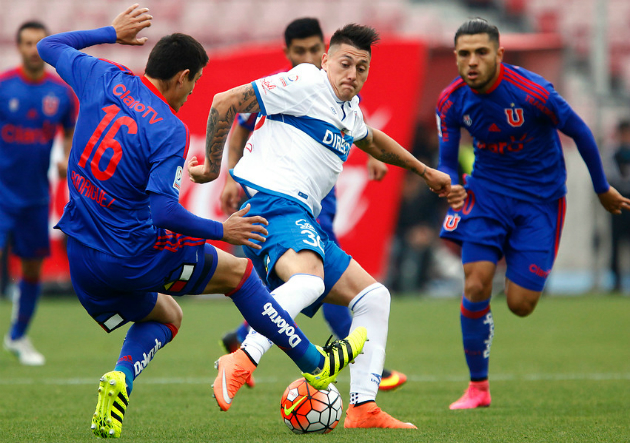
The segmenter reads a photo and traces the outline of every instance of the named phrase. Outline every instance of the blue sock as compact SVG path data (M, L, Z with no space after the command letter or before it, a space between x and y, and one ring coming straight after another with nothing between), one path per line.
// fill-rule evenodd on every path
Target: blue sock
M480 302L472 302L462 296L461 311L460 318L465 356L469 368L471 381L482 381L488 379L488 371L490 350L494 333L494 325L491 311L490 310L490 299Z
M172 325L168 325L152 321L147 322L135 323L130 327L125 338L115 370L124 372L126 376L127 390L128 396L131 392L133 387L133 382L153 358L159 349L169 343L177 332L177 329Z
M337 338L342 339L349 335L352 321L352 317L349 308L345 306L324 303L322 307L324 317L329 327Z
M41 293L41 282L32 282L22 279L19 283L19 298L14 301L14 305L17 304L17 308L14 308L16 313L11 327L10 336L12 340L19 339L25 335L36 310L37 303Z
M230 297L250 326L255 330L269 339L288 355L303 372L312 372L317 368L322 368L325 359L294 322L289 314L280 306L263 285L256 273L252 271L251 261L242 280L236 289L225 295Z
M236 330L237 338L241 344L244 341L247 336L249 332L249 324L245 321L241 323L241 324Z

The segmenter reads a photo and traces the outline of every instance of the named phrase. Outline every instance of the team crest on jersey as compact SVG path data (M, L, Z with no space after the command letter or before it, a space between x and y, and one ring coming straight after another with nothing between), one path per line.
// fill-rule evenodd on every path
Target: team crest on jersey
M523 125L524 119L523 108L508 108L504 110L507 117L508 123L513 127L519 127Z
M56 114L59 106L59 98L53 95L48 95L43 98L42 106L44 114L48 116L52 116Z
M464 114L463 120L466 125L470 127L472 124L472 120L470 116L471 115L466 114L465 116Z
M459 214L449 215L451 214L447 215L443 224L443 228L447 231L453 231L457 229L458 225L461 220L461 216Z
M276 88L276 86L271 80L267 79L263 79L261 82L261 84L263 88L264 93L267 94L267 92L272 90Z
M179 191L181 187L182 180L183 174L183 168L180 166L178 166L176 171L175 178L173 185L173 187Z
M9 109L12 113L13 112L17 111L19 106L19 102L18 98L14 98L16 97L12 98L11 98L9 102Z

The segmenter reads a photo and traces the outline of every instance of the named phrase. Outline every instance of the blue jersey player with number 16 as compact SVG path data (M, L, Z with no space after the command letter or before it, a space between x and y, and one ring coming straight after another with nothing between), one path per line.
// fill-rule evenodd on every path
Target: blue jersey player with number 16
M101 377L97 406L92 421L92 430L98 437L120 437L123 419L135 379L159 350L175 337L182 322L182 310L172 296L205 293L222 293L228 295L250 324L277 344L292 359L315 388L324 389L361 351L367 337L366 328L356 328L346 339L337 341L323 349L311 343L264 287L247 259L237 258L206 243L205 238L256 247L251 240L264 241L267 222L263 217L244 217L250 208L243 208L223 223L197 217L185 210L178 202L183 166L187 154L189 137L186 125L175 115L191 93L209 58L196 39L184 34L173 34L162 38L151 51L143 78L136 76L123 66L89 56L78 50L95 44L112 43L143 45L148 38L137 38L138 32L150 26L152 17L136 4L123 11L110 26L93 30L70 32L47 37L38 44L40 54L74 90L80 101L80 110L68 167L70 198L58 227L68 235L68 254L73 285L83 306L108 333L128 322L134 323L128 330L115 369Z
M453 185L448 198L450 207L440 236L461 244L465 281L460 317L464 348L471 381L464 395L451 405L450 409L469 409L489 406L491 401L488 380L488 363L495 328L489 303L496 263L504 256L507 264L505 292L509 309L521 318L533 312L553 264L560 239L565 211L566 169L557 130L573 138L588 168L595 190L604 209L617 214L630 208L630 200L623 197L607 183L596 144L591 131L547 80L534 73L502 62L504 49L499 46L499 30L478 17L464 23L455 34L455 56L460 76L443 91L436 106L440 143L440 169L450 175ZM463 126L474 138L475 161L472 173L464 186L458 184L457 165L460 131Z

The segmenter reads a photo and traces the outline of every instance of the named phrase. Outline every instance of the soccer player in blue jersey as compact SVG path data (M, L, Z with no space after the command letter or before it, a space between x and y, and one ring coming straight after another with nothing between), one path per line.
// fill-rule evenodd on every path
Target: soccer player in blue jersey
M413 424L400 421L381 410L375 402L385 357L390 301L389 291L330 239L315 220L321 210L321 201L334 185L353 144L378 159L410 170L422 177L430 187L444 197L451 188L448 175L426 166L386 134L365 124L357 95L367 79L371 60L371 47L379 39L376 31L369 27L352 24L336 31L331 38L328 53L323 56L321 70L309 63L300 64L290 71L263 78L214 96L208 119L205 162L201 165L194 156L189 162L188 170L193 181L204 182L214 179L219 172L224 144L236 112L261 112L247 150L232 172L233 177L247 190L251 212L269 219L268 234L260 250L246 245L245 250L276 299L293 318L301 311L312 317L323 301L350 307L353 312L352 327L363 326L368 330L369 341L351 369L350 403L344 423L345 428L416 428ZM240 349L219 359L215 394L220 406L224 407L224 396L218 386L227 386L232 397L245 381L241 371L253 372L255 366L243 367L239 362L250 358L257 362L272 345L262 332L253 327ZM227 382L220 379L227 373Z
M450 175L453 185L448 196L450 206L440 235L461 245L465 284L460 316L465 356L470 372L470 384L462 397L451 405L450 409L467 409L490 406L491 400L488 379L488 363L494 332L494 324L490 306L492 283L498 261L504 256L507 264L505 292L509 309L520 318L531 314L536 306L556 256L565 216L566 170L558 130L572 138L588 168L594 188L603 207L616 215L630 208L630 200L621 196L606 180L597 146L591 131L547 80L534 73L502 62L504 49L499 45L499 30L482 18L466 21L455 33L455 56L460 76L442 92L437 105L437 116L440 144L440 169ZM475 163L465 184L458 184L457 163L461 127L465 128L474 139Z
M110 26L93 30L70 32L47 37L38 44L40 54L76 92L80 102L80 110L68 166L69 201L57 226L68 235L68 254L73 285L83 306L107 333L129 322L134 322L127 332L115 369L101 377L97 406L92 421L93 432L99 437L119 437L133 383L158 351L175 337L182 322L182 310L172 296L205 293L223 293L230 297L250 324L273 340L299 366L308 382L320 390L335 379L339 371L360 353L366 338L366 329L358 326L349 337L323 349L311 343L264 287L247 259L237 258L206 243L207 238L258 248L252 241L264 242L266 220L260 216L244 217L249 207L237 212L223 223L197 217L184 209L178 202L180 188L189 139L188 129L176 114L192 92L208 60L205 50L194 38L183 34L173 34L160 39L149 55L144 77L136 76L124 66L89 56L78 50L95 44L112 43L143 45L148 38L137 38L138 32L150 26L152 17L136 4L123 11Z
M284 52L292 67L305 63L310 63L320 68L325 46L323 34L319 21L315 18L300 18L291 22L286 28L284 34L285 45ZM232 129L228 143L228 169L234 168L241 157L247 141L254 130L257 114L239 114L236 125ZM348 307L326 303L322 307L323 316L333 333L340 338L348 335L352 320ZM338 245L337 239L332 227L337 209L336 188L334 186L321 202L322 208L317 220L328 237ZM229 174L221 196L221 206L226 215L237 211L241 200L242 188ZM224 335L221 340L226 350L231 353L237 350L249 332L249 325L245 322L235 330ZM379 387L380 390L391 390L399 387L406 382L407 376L401 372L384 368ZM383 179L388 171L386 164L368 155L367 169L369 179L379 181ZM253 377L247 381L248 386L254 387Z
M49 254L49 205L50 201L48 175L52 147L58 128L63 128L63 142L66 158L70 151L76 115L76 99L71 89L56 76L45 71L45 65L37 51L37 43L48 34L46 27L40 22L32 21L21 25L17 32L17 46L22 58L22 65L0 75L0 256L10 240L13 252L20 258L22 273L14 301L13 316L9 331L4 338L4 348L17 356L23 365L44 365L45 357L33 347L27 332L33 318L41 291L41 277L43 261ZM65 178L67 159L58 163L59 177Z

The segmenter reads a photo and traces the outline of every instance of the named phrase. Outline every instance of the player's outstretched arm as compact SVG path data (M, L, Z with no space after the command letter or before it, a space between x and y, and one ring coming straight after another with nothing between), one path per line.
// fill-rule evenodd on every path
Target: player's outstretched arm
M417 174L423 178L431 190L442 197L447 196L450 191L451 185L451 178L446 174L428 166L421 162L394 140L382 131L368 127L368 136L362 140L355 142L358 147L377 159L389 164L407 169Z
M139 4L134 4L118 15L111 26L85 31L73 31L47 36L37 44L38 52L45 62L56 68L61 55L68 50L78 50L95 45L115 42L132 45L142 45L147 41L146 36L138 40L137 35L140 30L150 26L152 17L147 12L147 8L136 9ZM59 72L66 82L72 85L71 79L64 77L63 73Z
M236 213L222 223L196 216L183 207L174 196L149 192L149 198L152 222L155 226L192 237L216 240L222 240L235 245L246 245L260 250L260 245L255 244L250 240L265 241L264 235L269 234L263 226L269 223L261 216L243 217L249 210L249 205Z
M207 123L206 140L206 152L204 164L200 164L196 157L191 158L188 167L190 179L196 183L204 183L214 180L219 176L224 147L226 139L235 117L239 113L259 112L260 108L252 84L246 84L214 96Z
M261 216L245 217L246 213L251 209L248 203L244 208L232 214L223 224L223 241L237 245L243 245L251 247L255 249L261 249L261 245L251 242L252 238L263 243L268 232L263 225L268 225L267 220Z
M121 13L113 20L112 25L116 31L116 42L125 45L143 45L148 39L147 37L137 38L138 33L144 29L151 26L151 19L153 18L148 12L149 8L138 8L139 4L134 4Z
M607 192L598 194L598 197L603 207L609 212L617 215L621 214L622 210L630 211L630 199L623 197L614 187L610 186Z

